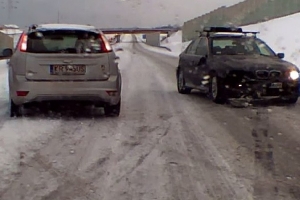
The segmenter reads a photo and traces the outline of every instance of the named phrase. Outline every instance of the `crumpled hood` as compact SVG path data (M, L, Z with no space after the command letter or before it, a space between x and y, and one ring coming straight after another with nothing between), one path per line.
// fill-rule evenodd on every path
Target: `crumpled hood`
M265 56L257 55L220 55L214 57L214 63L217 68L219 67L223 68L225 66L233 70L237 70L254 71L263 69L274 70L285 71L289 69L293 69L295 67L293 64L283 60L277 58Z

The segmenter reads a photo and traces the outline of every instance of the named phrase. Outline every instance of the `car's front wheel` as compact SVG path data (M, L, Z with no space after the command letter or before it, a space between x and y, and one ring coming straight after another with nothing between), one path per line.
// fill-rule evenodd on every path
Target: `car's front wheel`
M118 104L114 105L108 105L104 107L104 112L106 116L113 117L118 117L120 115L121 105L121 99L120 102Z
M217 77L218 76L213 74L210 78L210 82L209 95L210 97L215 103L222 104L226 102L226 98L224 92L224 87L221 82L221 79Z
M184 74L183 76L183 72L180 68L177 76L177 88L179 93L182 94L187 94L191 93L191 90L193 89L186 87L185 83Z
M298 99L298 95L296 95L292 97L287 100L285 101L290 104L294 104L297 103Z
M20 117L22 114L21 106L16 105L11 99L10 104L10 112L9 110L10 114L10 117Z

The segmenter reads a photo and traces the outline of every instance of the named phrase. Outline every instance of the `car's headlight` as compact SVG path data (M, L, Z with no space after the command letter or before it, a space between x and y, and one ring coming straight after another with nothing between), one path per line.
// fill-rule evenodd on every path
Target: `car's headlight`
M297 71L293 70L294 71L290 71L290 78L293 80L295 80L299 78L299 73Z

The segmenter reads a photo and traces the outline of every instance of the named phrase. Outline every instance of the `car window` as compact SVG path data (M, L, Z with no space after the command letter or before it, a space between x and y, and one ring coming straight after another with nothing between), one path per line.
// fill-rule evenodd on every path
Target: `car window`
M207 55L208 51L208 43L206 38L201 38L201 39L197 47L196 52L195 54L198 55Z
M187 54L190 54L195 55L196 54L196 50L198 45L200 41L200 38L197 38L191 45L187 51Z
M195 41L192 41L187 47L185 51L185 53L188 53L191 49Z
M230 37L232 38L226 37L222 37L218 38L214 38L212 41L212 53L215 55L249 55L251 54L272 56L275 55L273 51L263 42L257 39L248 37Z
M84 31L54 30L56 31L40 31L32 33L28 35L27 47L27 51L33 53L101 53L101 40L99 34L92 32Z
M256 41L256 45L258 46L260 53L260 54L268 56L275 56L275 52L265 43L261 41L257 40Z

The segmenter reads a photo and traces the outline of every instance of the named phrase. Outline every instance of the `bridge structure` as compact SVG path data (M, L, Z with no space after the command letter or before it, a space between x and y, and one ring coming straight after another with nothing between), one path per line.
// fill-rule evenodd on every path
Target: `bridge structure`
M178 31L180 29L176 28L100 28L101 31L105 34L141 34L154 33L167 34Z
M167 36L168 36L173 33L178 31L180 29L176 28L171 28L173 27L169 28L100 28L101 31L105 34L115 34L116 36L117 42L120 42L120 35L123 34L144 34L145 36L146 44L148 44L152 46L160 46L160 35L163 34L167 34Z

